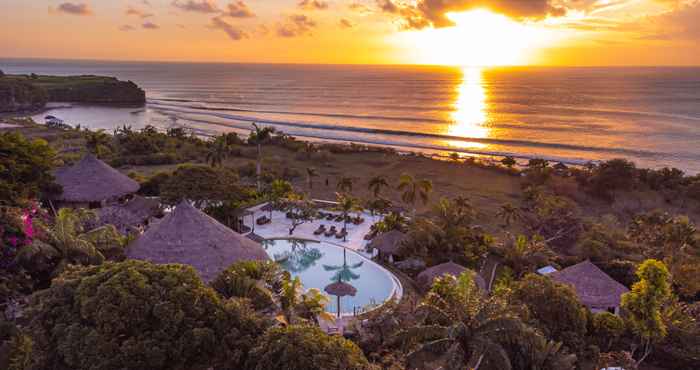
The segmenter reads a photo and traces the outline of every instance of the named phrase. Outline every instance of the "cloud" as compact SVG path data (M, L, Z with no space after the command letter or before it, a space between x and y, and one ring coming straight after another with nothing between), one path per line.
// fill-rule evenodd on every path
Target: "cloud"
M85 3L80 3L64 2L60 4L55 10L58 12L63 13L82 16L92 15L93 13L89 5ZM51 12L55 9L49 8Z
M354 2L350 4L349 3L348 8L352 11L364 14L369 14L373 12L371 8L368 6L362 3L358 2Z
M339 22L340 27L346 29L351 28L353 27L353 23L350 21L344 18L341 18Z
M244 39L249 37L248 34L232 25L228 23L219 17L213 17L211 23L210 28L223 30L229 37L231 39L237 41Z
M173 6L184 11L204 13L216 13L221 12L213 0L186 0L188 1L180 0L174 0L172 3Z
M152 22L146 22L142 24L142 28L146 29L151 30L159 29L160 27L156 24Z
M542 19L549 15L558 16L566 14L566 8L555 4L555 0L418 0L414 3L400 3L394 0L376 0L377 7L383 12L398 15L403 19L405 28L414 28L418 29L429 27L440 28L454 26L454 22L447 17L447 13L468 11L479 8L485 8L518 20L533 19Z
M305 15L296 14L294 15L288 16L284 22L277 25L277 35L280 37L291 38L305 35L310 34L312 29L318 25L313 20Z
M640 21L640 24L650 30L639 38L651 40L663 40L700 41L700 0L695 2L683 3L671 10L660 15L652 16Z
M322 0L301 0L297 5L300 9L311 10L324 10L328 9L329 5L328 3Z
M235 18L246 18L255 17L255 15L248 7L243 1L239 0L228 4L227 9L223 13L224 15Z
M134 29L134 27L130 25L123 25L119 27L119 30L122 31L126 32L135 30Z
M126 15L131 16L136 16L142 18L146 18L154 16L154 14L145 12L137 8L129 6L125 12Z

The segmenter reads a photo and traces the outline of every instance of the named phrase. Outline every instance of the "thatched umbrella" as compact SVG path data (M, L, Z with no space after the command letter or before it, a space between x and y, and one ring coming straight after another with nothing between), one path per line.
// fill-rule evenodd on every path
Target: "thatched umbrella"
M253 241L237 233L190 205L187 201L183 201L169 214L164 217L160 222L154 224L139 238L128 247L126 255L130 258L145 260L160 264L173 263L191 264L199 273L204 281L211 281L223 270L235 262L246 260L269 260L268 255L259 243Z
M340 298L343 296L355 296L357 292L356 288L349 284L341 281L337 281L328 285L324 288L324 291L329 294L337 296L337 315L339 318L341 313L340 302Z
M446 275L451 275L457 277L466 271L471 271L475 283L480 289L485 290L486 288L486 282L482 277L475 272L453 262L448 262L433 266L425 270L418 274L416 279L421 288L426 290L430 288L436 278Z
M139 190L139 185L137 182L101 161L91 154L87 154L83 159L72 166L58 169L55 173L55 182L63 187L63 192L56 200L75 203L90 202L101 202L105 200L117 198L125 195L134 193Z

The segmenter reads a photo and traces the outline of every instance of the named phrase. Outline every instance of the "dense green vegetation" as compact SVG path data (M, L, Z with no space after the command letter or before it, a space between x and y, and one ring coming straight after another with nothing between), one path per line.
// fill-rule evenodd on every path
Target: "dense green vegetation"
M602 367L695 369L700 361L700 235L696 229L700 179L673 169L639 169L626 160L614 160L573 169L536 159L520 170L509 159L498 165L454 158L435 164L453 172L479 170L499 181L517 184L515 193L501 199L489 192L487 212L480 192L443 193L447 179L423 176L401 165L405 160L412 166L426 159L363 147L302 143L279 132L254 129L248 139L231 133L204 140L179 127L162 132L150 126L136 131L125 125L111 134L80 129L52 130L47 141L15 134L0 135L0 212L0 305L30 297L21 320L0 323L0 367L15 369L107 369L140 368L171 369L466 369L598 369ZM51 170L80 158L74 147L84 147L112 165L127 171L142 184L141 192L171 205L188 198L224 224L236 228L242 208L265 201L296 215L301 223L316 211L309 208L309 195L340 200L335 210L348 216L363 208L387 214L377 226L378 231L399 230L407 234L391 268L404 283L404 299L363 315L349 327L347 338L322 333L318 322L331 319L324 309L328 299L317 290L308 290L273 263L245 262L232 265L207 286L191 268L178 265L157 266L123 259L123 245L129 239L109 226L89 231L82 221L93 216L83 210L53 212L39 201L53 191ZM581 304L573 288L534 273L543 266L565 267L588 259L631 291L622 297L621 315L594 313ZM476 271L437 279L425 295L413 288L418 271L450 260ZM396 171L357 177L347 170L328 180L334 162L346 157ZM474 281L480 275L491 289L484 293ZM408 212L393 213L399 205Z

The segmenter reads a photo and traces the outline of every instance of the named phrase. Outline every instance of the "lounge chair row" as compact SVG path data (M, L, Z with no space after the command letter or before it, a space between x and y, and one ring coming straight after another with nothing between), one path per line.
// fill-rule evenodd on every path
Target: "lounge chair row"
M262 216L256 219L256 224L259 225L264 225L270 223L271 223L271 219L269 218L265 215Z
M328 221L343 222L344 220L343 216L338 214L329 213L323 212L318 212L317 219L324 219ZM345 219L346 222L351 223L358 225L362 224L366 220L363 218L358 216L356 217L346 216Z
M335 236L338 239L342 239L348 235L346 228L341 229L341 231L337 232L336 226L332 226L328 229L327 230L325 225L321 225L314 231L314 235L322 235L322 234L327 237L331 237Z

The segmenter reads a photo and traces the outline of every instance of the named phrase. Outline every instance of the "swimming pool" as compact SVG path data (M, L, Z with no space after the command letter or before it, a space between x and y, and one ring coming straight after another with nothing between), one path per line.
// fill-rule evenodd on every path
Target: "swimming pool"
M324 292L324 288L328 285L339 280L350 284L357 289L356 295L342 297L340 301L342 315L351 314L355 311L362 311L383 303L395 294L400 295L400 285L392 274L374 262L351 250L344 251L345 248L324 242L296 239L269 239L262 243L269 256L278 263L294 277L299 277L305 289L316 288L330 298L327 307L327 311L336 314L338 310L335 296L331 296Z

